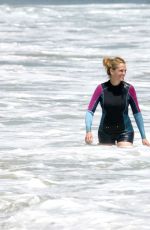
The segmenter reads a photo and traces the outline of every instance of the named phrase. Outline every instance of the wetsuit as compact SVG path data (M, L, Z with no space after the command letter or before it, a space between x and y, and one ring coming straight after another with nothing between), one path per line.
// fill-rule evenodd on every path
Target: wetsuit
M86 123L86 133L91 131L93 116L98 104L100 103L102 110L102 115L98 131L99 142L105 144L114 144L115 142L126 141L133 143L134 131L130 119L128 115L128 108L130 104L136 122L141 135L142 139L146 138L145 135L143 120L141 112L138 103L135 90L133 86L127 82L121 81L119 85L115 86L111 84L110 80L99 85L98 85L92 97L87 110L85 119Z

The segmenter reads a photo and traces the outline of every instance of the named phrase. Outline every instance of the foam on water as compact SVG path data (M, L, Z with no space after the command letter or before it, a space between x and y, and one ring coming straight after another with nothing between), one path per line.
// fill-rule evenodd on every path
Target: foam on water
M150 191L149 181L150 158L150 148L142 146L139 134L131 113L131 117L135 128L135 143L133 148L120 149L115 146L97 146L97 130L101 113L100 108L96 111L93 123L94 144L90 146L84 144L85 131L84 122L85 111L91 95L97 84L107 79L106 75L102 66L102 57L108 55L122 55L127 61L128 70L126 80L133 84L136 88L145 123L147 136L150 140L149 126L149 64L150 56L149 52L150 42L149 37L150 5L122 4L104 4L94 5L58 6L43 5L17 6L0 6L1 40L0 49L1 53L0 116L0 178L1 182L0 193L0 228L4 230L10 229L15 230L37 229L41 230L54 229L74 230L78 229L95 230L103 229L142 230L149 229Z

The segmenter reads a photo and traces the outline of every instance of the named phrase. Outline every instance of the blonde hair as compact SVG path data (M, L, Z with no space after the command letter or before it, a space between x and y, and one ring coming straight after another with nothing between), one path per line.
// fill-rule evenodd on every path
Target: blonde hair
M108 57L104 57L103 60L103 65L106 69L108 75L111 76L110 69L111 69L115 70L118 66L120 63L126 64L126 62L120 57L116 57L112 58Z

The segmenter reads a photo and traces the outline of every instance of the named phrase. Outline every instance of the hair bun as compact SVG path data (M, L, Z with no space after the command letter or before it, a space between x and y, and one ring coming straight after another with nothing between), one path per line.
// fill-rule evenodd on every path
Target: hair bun
M104 57L103 60L103 64L106 68L110 68L111 66L111 58L107 57Z

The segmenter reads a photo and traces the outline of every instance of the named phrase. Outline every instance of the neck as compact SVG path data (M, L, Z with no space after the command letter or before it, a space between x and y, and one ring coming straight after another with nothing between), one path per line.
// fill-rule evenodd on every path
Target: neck
M111 84L114 86L116 86L120 84L121 82L122 81L114 80L110 79Z

